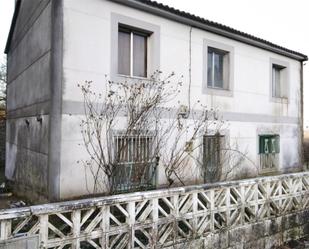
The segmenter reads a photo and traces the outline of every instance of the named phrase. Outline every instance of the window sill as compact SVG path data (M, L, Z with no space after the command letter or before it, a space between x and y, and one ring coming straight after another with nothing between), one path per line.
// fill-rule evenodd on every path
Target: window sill
M208 87L204 90L204 94L211 95L215 95L229 97L233 97L233 91L229 90L230 89L226 89L214 88Z
M273 168L269 169L260 169L259 175L264 176L270 176L278 173L279 172L277 168Z
M271 97L270 101L276 103L284 104L288 104L289 103L289 99L285 97Z
M135 83L143 81L150 82L152 79L148 77L144 77L130 76L126 75L116 74L111 76L111 80L115 82L120 82L129 81L131 83Z

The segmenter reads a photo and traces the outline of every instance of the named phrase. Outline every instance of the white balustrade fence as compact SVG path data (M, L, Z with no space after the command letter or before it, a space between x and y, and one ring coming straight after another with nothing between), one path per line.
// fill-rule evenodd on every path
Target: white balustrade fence
M309 208L309 173L292 174L213 184L209 184L126 194L27 207L0 211L1 233L1 240L7 240L18 237L39 234L41 248L111 248L115 249L130 248L155 248L173 245L202 237L209 232L215 232L220 229L239 226L295 212Z

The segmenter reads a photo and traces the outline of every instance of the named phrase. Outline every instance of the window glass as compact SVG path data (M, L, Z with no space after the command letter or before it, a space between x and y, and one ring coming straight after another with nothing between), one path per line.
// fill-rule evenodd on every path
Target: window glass
M224 81L228 81L228 77L223 77L228 75L228 52L209 47L208 49L208 53L207 64L208 64L207 71L207 85L210 87L215 88L228 89L228 82L224 82Z
M213 62L214 70L214 87L219 88L223 88L223 59L224 55L221 53L214 53L214 64Z
M260 166L262 171L272 170L278 168L279 161L280 145L280 139L279 135L261 135L259 138L259 146L260 162Z
M142 35L137 34L133 34L133 75L135 76L142 77L146 77L147 75L147 37Z
M118 38L118 73L124 75L130 75L130 34L129 32L119 31Z
M273 64L275 65L272 66L272 96L276 98L283 98L287 97L287 91L285 83L286 79L284 78L285 76L285 72L286 68L282 66Z

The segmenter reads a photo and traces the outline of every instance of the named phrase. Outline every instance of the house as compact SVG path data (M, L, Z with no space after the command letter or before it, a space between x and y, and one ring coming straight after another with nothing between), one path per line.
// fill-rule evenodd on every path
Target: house
M229 144L236 143L258 169L251 166L248 161L239 172L239 177L253 177L259 175L302 171L301 151L303 107L303 62L307 60L307 56L231 28L169 7L149 0L99 0L25 1L17 0L14 16L5 51L8 57L8 82L6 158L6 178L13 182L17 191L21 191L31 200L60 200L87 194L84 169L75 162L86 153L84 148L78 145L82 142L79 125L84 112L82 95L76 84L90 79L94 82L95 90L102 91L105 86L105 75L118 80L149 77L152 72L159 70L185 76L183 82L186 88L191 83L191 101L198 99L210 108L219 109L223 119L228 120L230 126L219 136L224 136ZM164 186L166 183L159 166L155 187ZM205 136L205 141L211 144L212 134ZM188 173L184 175L190 184L190 177Z

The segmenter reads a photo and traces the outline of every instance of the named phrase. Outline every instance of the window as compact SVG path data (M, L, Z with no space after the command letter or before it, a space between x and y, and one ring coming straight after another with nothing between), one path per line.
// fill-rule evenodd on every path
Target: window
M203 162L205 173L205 181L208 182L212 182L219 181L220 179L221 174L222 170L221 160L222 154L222 150L224 146L224 136L219 134L214 134L216 135L207 135L203 137Z
M215 48L211 47L208 47L207 62L207 85L209 88L213 88L222 89L228 90L229 86L229 52Z
M121 136L114 136L115 148L115 159L116 169L113 175L113 189L118 192L123 191L137 190L146 189L150 189L155 187L156 169L156 161L154 160L153 151L152 151L154 139L152 136L143 135Z
M125 27L119 26L118 37L118 73L122 75L140 77L147 77L147 44L149 33L144 32Z
M260 135L259 138L259 145L260 163L261 171L263 172L268 171L272 171L278 168L279 161L280 145L280 136L278 135Z
M279 65L273 64L272 67L272 97L279 98L285 98L287 97L286 92L285 79L285 75L284 70L285 72L285 67Z

